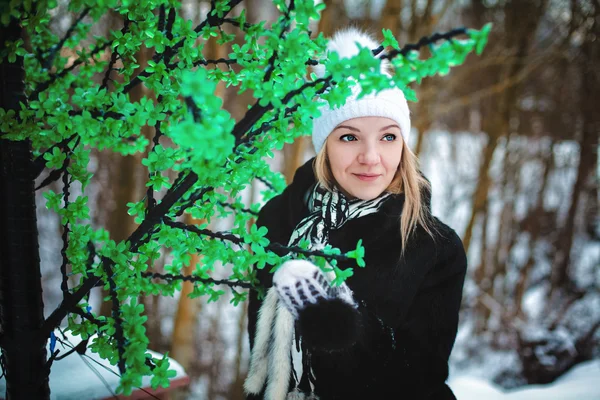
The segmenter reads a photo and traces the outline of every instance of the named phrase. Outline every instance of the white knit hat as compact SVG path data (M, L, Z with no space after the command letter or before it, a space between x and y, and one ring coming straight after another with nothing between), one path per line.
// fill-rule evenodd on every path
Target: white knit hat
M314 119L313 124L312 140L316 153L320 151L329 135L337 125L350 119L361 117L387 117L398 123L405 143L408 143L411 125L408 105L402 90L395 88L387 89L364 96L360 99L356 99L361 91L360 84L352 86L352 93L347 99L345 105L331 109L327 103L320 108L321 116ZM356 43L371 50L378 48L379 44L369 35L354 28L338 31L328 43L327 52L337 52L340 58L351 58L359 53L359 48ZM320 78L325 76L325 67L320 64L313 68L316 75ZM381 62L381 72L389 75L386 69L387 63Z

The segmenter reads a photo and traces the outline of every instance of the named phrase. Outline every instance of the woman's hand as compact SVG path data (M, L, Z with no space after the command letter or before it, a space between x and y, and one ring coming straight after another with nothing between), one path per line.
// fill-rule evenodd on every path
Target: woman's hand
M341 350L355 343L360 335L361 317L351 291L345 283L333 288L330 283L334 276L329 277L316 266L307 260L290 260L281 265L273 277L273 284L277 291L279 297L298 322L299 332L303 340L309 347L329 351Z
M273 277L273 284L277 291L280 298L293 315L298 318L300 312L312 303L314 305L320 302L337 298L347 302L351 306L356 307L350 290L345 283L336 287L332 287L330 283L331 281L319 268L310 262L305 260L291 260L284 263L278 268Z

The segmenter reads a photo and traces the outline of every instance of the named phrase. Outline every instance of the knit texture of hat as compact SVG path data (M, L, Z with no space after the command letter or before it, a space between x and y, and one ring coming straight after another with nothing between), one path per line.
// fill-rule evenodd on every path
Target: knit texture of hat
M316 153L320 151L331 132L342 122L359 117L386 117L398 123L404 142L408 143L411 125L408 105L402 90L395 88L387 89L358 98L362 88L356 83L352 88L352 93L347 99L343 106L332 108L327 104L320 107L321 116L314 119L313 124L312 140ZM358 54L360 49L356 43L371 50L375 49L380 46L374 39L367 34L354 28L350 28L336 33L328 43L327 52L337 52L340 58L350 58ZM325 67L320 64L314 67L315 74L320 78L325 76ZM381 72L389 75L386 69L386 64L381 62Z

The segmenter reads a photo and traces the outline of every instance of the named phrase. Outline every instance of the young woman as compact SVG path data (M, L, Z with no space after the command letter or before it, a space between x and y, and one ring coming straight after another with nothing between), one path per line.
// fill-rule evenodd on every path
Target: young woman
M456 335L463 284L467 267L465 253L460 239L453 230L431 215L429 183L418 171L416 158L407 145L410 128L409 110L402 91L390 89L358 99L355 92L342 108L324 108L320 117L315 120L312 139L317 155L297 170L293 181L282 194L269 201L261 210L257 224L268 228L268 240L294 246L307 239L314 250L330 245L346 252L354 249L361 238L365 251L365 267L358 267L352 262L338 262L340 269L352 267L354 272L341 286L332 285L333 274L329 269L322 270L307 260L288 260L271 273L268 267L257 271L257 277L267 289L265 299L259 300L256 291L251 291L249 304L250 370L244 386L249 399L283 400L300 399L429 399L433 400L456 399L445 382L448 375L448 360ZM327 49L339 52L340 57L349 57L359 52L355 42L372 49L379 46L370 37L355 29L336 34Z

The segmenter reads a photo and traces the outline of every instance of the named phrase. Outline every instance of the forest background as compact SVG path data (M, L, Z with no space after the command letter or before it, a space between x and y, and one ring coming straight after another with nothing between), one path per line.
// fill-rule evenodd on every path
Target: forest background
M575 0L476 1L330 0L313 32L329 36L338 29L356 25L381 37L381 29L390 29L402 45L434 32L465 26L478 29L490 21L494 24L485 51L443 77L428 78L415 88L419 102L410 103L414 129L411 147L419 155L423 171L433 183L433 212L458 232L468 253L469 269L464 295L458 339L451 361L451 374L469 370L506 388L552 381L576 364L600 356L600 234L598 210L598 144L600 116L595 105L600 91L600 45L600 3ZM191 284L186 282L180 294L173 297L144 296L150 349L168 354L179 362L191 377L192 384L175 396L208 399L243 399L241 386L249 365L245 302L233 308L228 294L209 304L205 297L190 299ZM144 153L125 157L106 151L93 151L89 168L94 174L88 188L92 225L106 228L115 242L126 239L137 226L126 205L144 197L147 171L141 162ZM54 309L61 299L60 256L62 229L58 216L46 209L42 191L36 192L45 311ZM309 138L304 136L277 153L270 166L290 181L297 167L314 155ZM273 21L277 13L270 0L244 0L235 13L245 8L248 22ZM225 108L237 121L252 101L223 86L216 88ZM197 23L211 6L209 2L183 1L182 14ZM119 15L107 15L93 27L94 34L104 36L124 24ZM77 18L59 6L53 28L61 36ZM213 41L204 49L206 60L223 58L232 50ZM261 199L262 183L256 181L247 192L248 205ZM101 314L110 315L110 309L100 309L102 292L97 288L89 301ZM213 220L214 230L226 230L231 220ZM152 56L141 51L137 56L141 66ZM49 185L50 190L60 191L60 181ZM132 96L145 97L143 85Z

